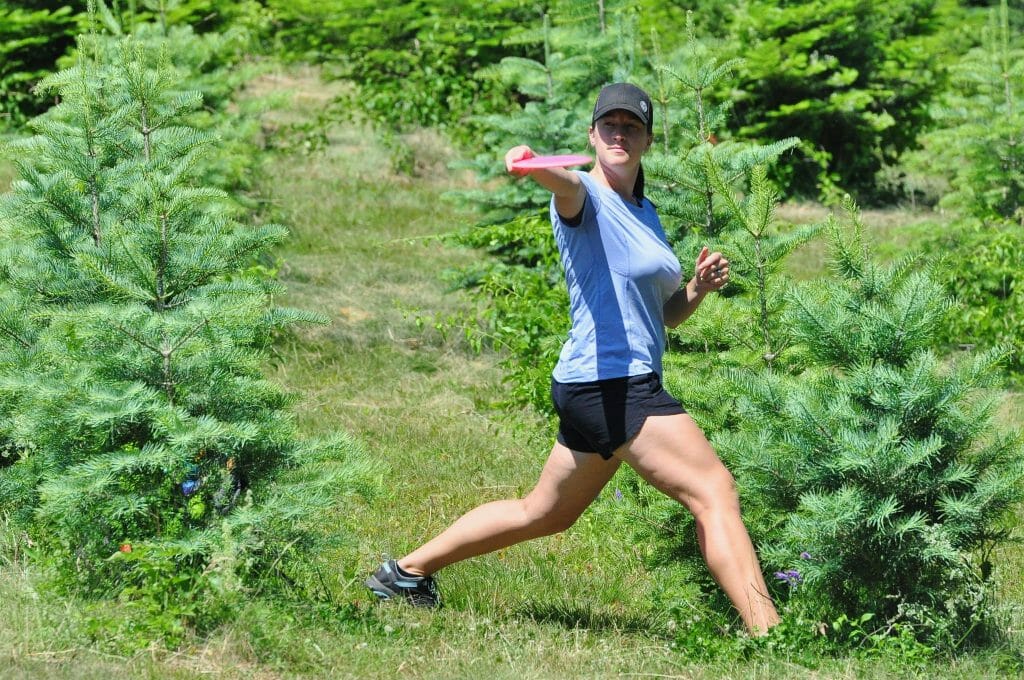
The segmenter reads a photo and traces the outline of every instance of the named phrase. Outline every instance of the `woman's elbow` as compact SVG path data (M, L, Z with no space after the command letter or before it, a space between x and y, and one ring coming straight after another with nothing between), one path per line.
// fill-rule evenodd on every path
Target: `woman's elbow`
M664 320L665 326L669 329L675 329L684 321L685 317L666 314Z

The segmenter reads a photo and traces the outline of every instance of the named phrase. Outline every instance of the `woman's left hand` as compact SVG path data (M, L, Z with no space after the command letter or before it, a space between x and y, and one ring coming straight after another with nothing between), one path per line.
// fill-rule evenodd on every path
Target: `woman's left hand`
M710 252L705 245L696 259L695 274L696 289L699 294L719 290L729 282L729 261L719 252Z

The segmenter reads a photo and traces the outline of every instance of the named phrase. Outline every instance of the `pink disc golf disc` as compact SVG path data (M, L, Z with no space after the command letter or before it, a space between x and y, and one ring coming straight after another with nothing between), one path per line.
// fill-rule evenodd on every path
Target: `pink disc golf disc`
M593 161L590 156L575 154L561 155L537 156L519 160L512 163L512 169L531 169L568 167L572 166L589 164Z

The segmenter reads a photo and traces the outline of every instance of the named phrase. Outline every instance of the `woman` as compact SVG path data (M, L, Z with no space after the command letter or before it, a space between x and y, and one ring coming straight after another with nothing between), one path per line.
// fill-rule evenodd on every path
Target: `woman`
M490 502L471 510L442 533L399 560L387 560L365 583L382 600L401 595L417 606L437 606L438 599L432 574L452 563L569 528L624 462L664 493L684 504L695 517L700 548L709 568L752 634L762 634L779 621L742 519L734 481L695 422L661 386L662 356L665 345L665 326L674 327L689 318L707 293L722 288L729 280L729 262L719 253L703 248L696 260L695 275L681 288L681 267L666 239L653 205L643 197L642 155L652 145L652 104L647 94L632 84L618 83L605 87L597 99L588 136L597 161L589 173L555 169L515 170L512 164L535 155L528 146L513 147L504 158L510 173L529 176L552 193L551 217L569 289L572 327L553 374L552 397L560 421L557 439L534 489L523 499Z

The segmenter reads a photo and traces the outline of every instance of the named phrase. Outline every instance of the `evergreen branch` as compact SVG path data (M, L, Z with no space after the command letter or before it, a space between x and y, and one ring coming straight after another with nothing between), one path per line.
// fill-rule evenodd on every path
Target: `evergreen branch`
M750 232L745 212L736 200L732 190L722 179L719 167L711 153L704 155L702 165L708 181L705 191L705 196L708 213L707 228L710 232L711 224L711 203L713 199L713 191L717 193L725 202L729 210L737 220L739 220L746 230Z
M267 312L264 318L266 322L275 327L282 328L296 324L329 325L330 321L329 317L323 314L298 309L278 307Z
M856 280L863 276L866 264L863 253L865 246L863 236L863 226L859 219L856 210L852 206L847 208L851 217L852 233L848 235L843 233L838 222L831 213L827 218L825 224L825 229L829 237L830 253L830 265L833 270L846 280Z
M180 338L178 342L168 350L169 355L175 352L202 329L209 325L211 319L205 318L184 336Z
M901 505L894 495L889 495L880 502L876 507L873 512L868 515L866 519L867 524L878 530L882 530L887 523L891 523L892 517L901 510Z
M110 324L116 330L159 355L163 355L165 351L161 348L156 346L129 330L125 328L119 323L115 321L111 321Z
M128 234L127 230L118 230L117 232L122 251L128 259L132 267L141 279L145 280L152 276L153 272L149 267L145 267L136 256L126 239ZM151 299L147 296L147 300Z
M110 266L105 264L93 254L79 253L75 259L87 272L91 272L108 290L124 297L146 303L153 302L152 292L142 288L129 281L123 279L110 270Z
M168 217L166 211L161 211L159 215L160 227L160 233L159 238L160 242L158 260L156 271L156 305L157 311L164 311L166 302L165 289L165 282L167 266L169 245L168 242Z
M0 333L6 336L21 345L23 349L31 349L32 345L27 341L20 337L17 333L10 329L5 325L0 325Z
M94 127L92 102L91 98L87 95L82 98L85 115L85 123L83 127L86 144L86 153L94 167L88 178L88 189L91 201L93 224L93 240L95 245L99 245L102 238L100 219L100 210L99 193L97 185L97 174L95 170L95 165L98 155L96 147L96 131ZM81 69L82 80L81 84L83 91L88 92L88 86L85 69Z
M726 76L735 71L737 67L743 64L744 60L740 58L734 58L726 61L715 67L713 62L707 66L707 74L703 81L705 87L710 87L717 83Z
M772 238L770 250L766 258L770 262L780 263L797 249L814 239L824 229L824 223L815 223L817 224L804 225Z
M149 113L147 104L144 100L139 103L140 122L141 124L140 130L143 138L144 148L144 157L146 162L150 163L152 159L152 140L151 142L152 131L149 127L148 117Z

